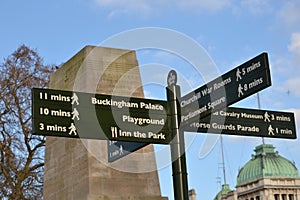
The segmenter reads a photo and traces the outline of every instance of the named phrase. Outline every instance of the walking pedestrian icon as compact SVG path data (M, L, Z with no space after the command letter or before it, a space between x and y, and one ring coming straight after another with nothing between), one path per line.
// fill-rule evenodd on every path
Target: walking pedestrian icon
M69 135L72 135L72 132L76 137L77 133L76 130L77 132L77 130L74 124L72 122L70 126L68 129L70 129Z
M77 95L75 94L77 93L73 93L73 96L71 98L72 102L71 103L73 106L76 102L76 105L79 105L79 100L78 102L79 99Z
M124 154L123 150L123 146L121 145L120 144L119 155L123 155Z
M268 135L274 135L274 129L271 124L270 126L269 124L268 131Z
M238 68L236 72L236 81L238 81L242 79L241 74L241 72L239 68Z
M72 119L73 121L76 117L77 120L80 120L79 115L79 113L77 109L75 108L74 107L72 114Z
M242 88L241 84L239 84L238 89L238 97L240 97L244 95L243 90L243 86Z
M264 122L271 122L270 119L270 114L269 116L268 112L265 112L264 117Z

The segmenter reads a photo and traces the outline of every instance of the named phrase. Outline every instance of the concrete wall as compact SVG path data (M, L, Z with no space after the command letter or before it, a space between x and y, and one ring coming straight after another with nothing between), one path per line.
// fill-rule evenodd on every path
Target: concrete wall
M112 163L107 163L107 141L47 137L46 142L45 164L44 187L44 200L50 200L54 199L65 200L69 199L76 200L90 200L111 199L115 200L128 199L137 200L141 199L145 200L168 199L162 198L157 173L155 156L153 152L153 146L149 145L138 151ZM86 46L68 61L51 76L50 88L54 89L67 90L92 93L111 94L122 96L126 96L143 97L143 90L137 61L135 51L90 46Z

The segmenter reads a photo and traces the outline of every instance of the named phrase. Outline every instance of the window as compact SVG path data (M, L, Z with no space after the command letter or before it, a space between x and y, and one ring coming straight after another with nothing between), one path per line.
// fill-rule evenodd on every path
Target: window
M292 194L287 195L289 196L289 200L294 200L294 195Z
M256 200L260 200L260 196L256 196Z
M282 194L282 196L281 194L282 200L287 200L287 195L286 194Z
M279 194L274 194L274 200L280 200L279 197L280 197Z

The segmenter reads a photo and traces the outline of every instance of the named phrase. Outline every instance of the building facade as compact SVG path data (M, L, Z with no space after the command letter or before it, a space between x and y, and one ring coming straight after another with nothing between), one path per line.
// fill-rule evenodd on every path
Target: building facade
M298 171L294 163L281 156L274 150L274 146L269 144L263 144L255 148L255 153L250 161L247 162L240 170L238 174L236 190L230 190L229 185L223 185L222 190L216 195L215 200L300 200L300 179Z

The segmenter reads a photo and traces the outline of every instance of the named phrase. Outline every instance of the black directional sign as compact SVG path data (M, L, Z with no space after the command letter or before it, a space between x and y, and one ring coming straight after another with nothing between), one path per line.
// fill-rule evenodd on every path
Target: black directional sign
M32 89L33 109L33 133L48 136L57 136L66 137L95 139L137 142L151 143L168 144L171 137L169 133L167 111L167 101L165 101L105 95L46 89Z
M271 79L267 53L263 53L184 96L179 99L180 109L170 108L170 102L159 100L146 99L69 91L32 88L32 99L33 133L38 135L108 140L108 161L112 162L151 143L156 144L169 144L172 138L171 133L173 129L170 114L170 110L177 110L180 118L179 127L182 131L216 133L238 135L295 139L296 135L295 121L293 113L249 109L233 108L227 107L271 85ZM168 87L176 86L177 79L176 72L172 70L168 76Z
M234 135L247 136L268 137L277 138L296 139L296 131L294 114L289 112L283 112L264 110L237 108L229 107L225 109L217 111L210 116L204 118L199 121L190 122L190 125L183 127L185 131L205 133L216 133Z
M181 109L181 126L185 126L195 121L195 118L199 120L204 117L216 111L226 107L243 99L271 85L271 80L267 53L263 53L230 71L201 87L182 97L180 101Z
M125 156L142 148L149 144L148 143L132 142L114 141L109 141L107 142L108 150L108 162L112 162L117 160Z

